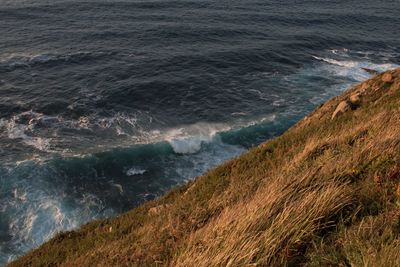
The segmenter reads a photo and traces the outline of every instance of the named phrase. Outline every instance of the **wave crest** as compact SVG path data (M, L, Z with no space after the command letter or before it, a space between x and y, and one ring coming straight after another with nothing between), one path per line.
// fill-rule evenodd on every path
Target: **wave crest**
M328 72L341 77L349 78L357 82L363 81L374 76L363 69L371 69L380 72L399 67L397 64L389 63L376 63L371 59L367 57L368 53L364 58L352 59L347 55L343 51L340 55L335 49L331 53L339 58L312 56L317 60L328 64L322 67ZM350 50L344 50L347 52Z
M231 129L231 127L225 124L209 123L200 122L195 124L188 126L167 131L164 135L164 139L167 140L172 147L175 153L180 154L192 154L196 153L200 151L203 143L209 143L216 140L214 139L219 138L217 134L220 132L227 131Z

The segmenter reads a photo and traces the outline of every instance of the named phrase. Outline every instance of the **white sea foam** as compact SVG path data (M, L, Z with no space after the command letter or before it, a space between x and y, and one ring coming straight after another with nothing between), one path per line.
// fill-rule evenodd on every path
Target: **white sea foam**
M169 140L169 141L175 152L175 153L182 154L192 154L197 152L200 151L203 141L208 141L206 140L199 139L195 139L192 137L188 138L178 139Z
M253 126L262 123L268 123L272 122L276 120L276 114L267 114L269 115L262 116L254 119L247 122L244 126L245 127Z
M324 57L312 56L316 59L329 64L323 66L327 72L333 74L337 76L346 77L354 80L360 82L365 80L373 76L362 68L372 69L381 72L398 67L398 65L390 63L375 63L371 60L367 58L353 59L355 60L347 59L339 59Z
M175 153L182 154L191 154L199 152L203 143L208 143L213 141L216 137L217 133L224 131L230 130L232 127L226 124L210 123L199 122L195 124L169 130L162 134L162 139L168 141L172 147Z
M147 172L147 170L140 168L136 167L133 167L129 168L126 172L126 174L127 176L142 175Z
M48 186L46 180L41 179L41 176L36 173L29 177L12 177L19 180L13 182L18 186L11 190L12 194L3 196L0 205L0 212L7 214L8 224L8 232L11 240L6 242L13 254L8 253L8 262L30 249L34 248L53 237L57 232L71 230L88 221L97 218L101 212L107 216L113 215L114 211L105 210L102 202L95 196L91 194L85 194L80 198L76 198L77 204L74 208L67 208L71 203L64 191L62 186L58 187ZM26 168L30 169L33 164L28 162L20 165L17 171L15 168L14 172L22 171L24 174ZM7 191L7 186L3 184L4 188ZM0 245L0 253L3 252ZM32 177L36 179L32 182ZM43 168L42 171L47 171Z
M286 98L284 92L278 96L270 95L273 102L273 106L280 107L282 104L285 108L278 112L285 117L293 117L310 112L312 108L339 94L353 85L363 81L374 76L363 69L364 68L372 69L381 72L398 67L398 65L392 63L386 59L387 55L370 52L352 51L345 48L340 48L322 52L318 55L312 56L315 60L310 64L304 66L296 72L279 78L278 82L286 87L290 87L291 89Z
M14 198L13 203L10 203L9 208L15 208L15 216L10 216L11 220L9 224L9 232L12 237L12 244L19 250L23 251L32 247L35 247L48 240L57 232L64 230L71 229L77 226L77 222L74 223L71 218L67 218L65 213L61 210L61 203L56 199L54 199L37 192L23 192L25 198L22 203L20 197ZM8 213L13 213L13 210L8 210ZM44 198L35 198L40 196Z
M50 116L40 113L32 111L28 111L17 114L10 118L6 119L4 118L0 119L0 136L16 140L43 152L54 153L58 153L67 156L73 156L82 153L76 149L78 148L70 147L71 142L77 147L85 147L85 151L95 152L101 150L109 149L116 146L125 147L134 144L144 144L155 143L165 141L169 142L175 152L179 154L191 154L199 152L203 144L213 142L220 132L226 131L265 122L265 116L260 118L250 118L245 112L237 112L232 114L233 117L238 117L233 123L213 123L201 122L190 125L184 125L172 128L160 130L153 130L151 123L153 120L149 114L143 113L126 114L121 112L113 114L108 117L100 116L96 114L81 117L75 120L65 118L61 115L55 116ZM112 138L115 134L115 143L106 144L102 145L92 138ZM85 131L83 135L78 134L66 136L62 135L64 130ZM91 146L86 149L85 145ZM96 146L91 145L96 142Z
M201 149L203 144L212 143L220 143L219 136L220 133L232 130L255 125L261 123L273 122L276 118L276 114L269 114L246 120L243 120L238 123L224 124L226 123L209 123L201 122L172 129L161 133L157 131L152 132L158 134L160 139L168 141L176 154L193 154L198 153Z
M50 152L51 140L47 138L41 137L32 136L27 134L28 132L32 132L36 120L42 116L41 114L33 112L24 112L19 114L12 117L11 119L7 120L4 119L0 120L0 129L5 127L5 131L8 138L13 139L20 139L26 144L30 146L34 147L39 150L44 151ZM27 121L24 123L20 121Z
M145 135L139 136L144 131L140 131L141 128L137 121L137 114L129 115L122 113L117 113L110 117L102 117L95 114L88 116L81 116L76 120L70 119L66 119L61 116L50 116L40 113L32 111L25 111L8 118L0 118L0 137L18 140L29 146L33 147L44 152L53 152L66 153L70 150L64 148L57 150L57 143L64 140L58 137L58 132L60 129L83 130L88 130L94 133L100 133L100 131L105 131L114 132L116 136L124 135L129 136L128 132L133 133L133 137L137 137L138 142L146 143Z

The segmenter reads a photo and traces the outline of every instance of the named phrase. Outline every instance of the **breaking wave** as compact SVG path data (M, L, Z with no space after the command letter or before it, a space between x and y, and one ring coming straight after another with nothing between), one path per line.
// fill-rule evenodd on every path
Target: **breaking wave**
M326 70L336 76L340 76L352 79L356 81L360 82L374 76L365 69L374 70L372 71L382 72L386 70L391 69L398 67L398 64L388 63L375 63L367 58L355 60L327 58L323 57L313 56L317 60L328 63L328 65L322 65Z

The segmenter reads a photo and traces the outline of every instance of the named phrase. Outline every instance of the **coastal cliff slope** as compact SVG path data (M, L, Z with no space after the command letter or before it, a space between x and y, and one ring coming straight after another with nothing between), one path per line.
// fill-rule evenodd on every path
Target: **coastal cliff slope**
M159 198L112 219L91 222L74 231L61 233L48 242L13 262L8 266L243 266L247 265L264 266L298 265L315 266L400 266L400 173L400 69L383 73L348 90L341 95L328 101L283 134L258 146Z

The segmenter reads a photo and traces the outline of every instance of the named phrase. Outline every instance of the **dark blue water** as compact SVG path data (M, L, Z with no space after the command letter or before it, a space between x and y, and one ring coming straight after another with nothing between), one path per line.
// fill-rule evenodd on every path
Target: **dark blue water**
M400 65L400 4L398 0L376 1L327 1L219 0L137 1L9 0L0 0L0 266L47 240L59 231L72 229L92 219L114 216L161 194L173 186L188 180L255 145L282 132L321 103L352 85L369 77L362 67L383 71Z

